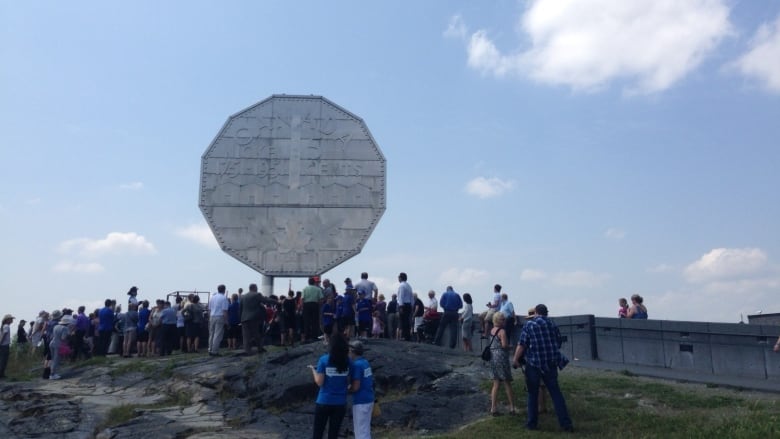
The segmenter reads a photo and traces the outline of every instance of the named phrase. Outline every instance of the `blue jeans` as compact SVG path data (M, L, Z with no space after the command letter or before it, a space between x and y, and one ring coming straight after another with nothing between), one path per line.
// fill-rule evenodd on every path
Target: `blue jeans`
M527 411L529 415L525 426L529 429L536 429L538 425L538 401L540 382L543 382L549 391L558 420L560 426L565 429L572 427L572 422L568 413L564 397L559 387L558 380L558 371L555 365L551 365L549 371L543 371L539 368L527 364L525 370L526 383L528 394Z

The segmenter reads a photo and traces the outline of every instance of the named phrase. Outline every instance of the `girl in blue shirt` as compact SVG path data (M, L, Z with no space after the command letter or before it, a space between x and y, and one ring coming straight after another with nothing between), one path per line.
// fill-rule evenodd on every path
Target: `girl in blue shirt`
M322 439L326 425L328 425L328 439L337 439L339 430L346 411L347 391L350 380L350 374L351 362L348 355L349 349L346 339L340 334L335 334L331 339L331 346L330 353L320 357L316 367L311 365L307 366L312 370L314 382L319 386L319 392L316 401L313 432L313 439Z

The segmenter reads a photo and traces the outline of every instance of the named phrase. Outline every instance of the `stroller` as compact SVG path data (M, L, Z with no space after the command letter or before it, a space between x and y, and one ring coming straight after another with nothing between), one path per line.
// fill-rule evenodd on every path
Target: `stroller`
M437 313L426 313L423 317L423 323L419 330L420 342L433 343L441 320L441 313L435 312Z

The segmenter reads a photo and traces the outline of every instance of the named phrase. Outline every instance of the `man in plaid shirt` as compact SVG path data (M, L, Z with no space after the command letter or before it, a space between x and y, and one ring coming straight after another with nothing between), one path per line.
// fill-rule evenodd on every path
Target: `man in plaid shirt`
M538 427L538 402L540 382L544 382L550 394L560 426L565 431L572 432L573 428L572 422L569 416L564 397L559 387L558 380L558 367L565 367L565 359L559 351L562 343L562 339L558 328L553 321L548 318L548 310L545 304L540 304L535 307L536 316L526 322L522 329L513 360L514 367L519 367L521 357L525 356L526 363L525 374L528 397L527 407L528 417L526 424L527 429L535 431Z

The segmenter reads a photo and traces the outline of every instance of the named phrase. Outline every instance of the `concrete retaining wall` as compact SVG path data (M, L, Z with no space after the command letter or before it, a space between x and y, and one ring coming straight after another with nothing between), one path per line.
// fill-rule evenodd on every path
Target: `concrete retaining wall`
M564 337L563 352L573 358L684 370L713 375L780 380L780 355L771 351L780 331L780 327L775 326L657 320L638 320L596 317L589 315L554 317Z

